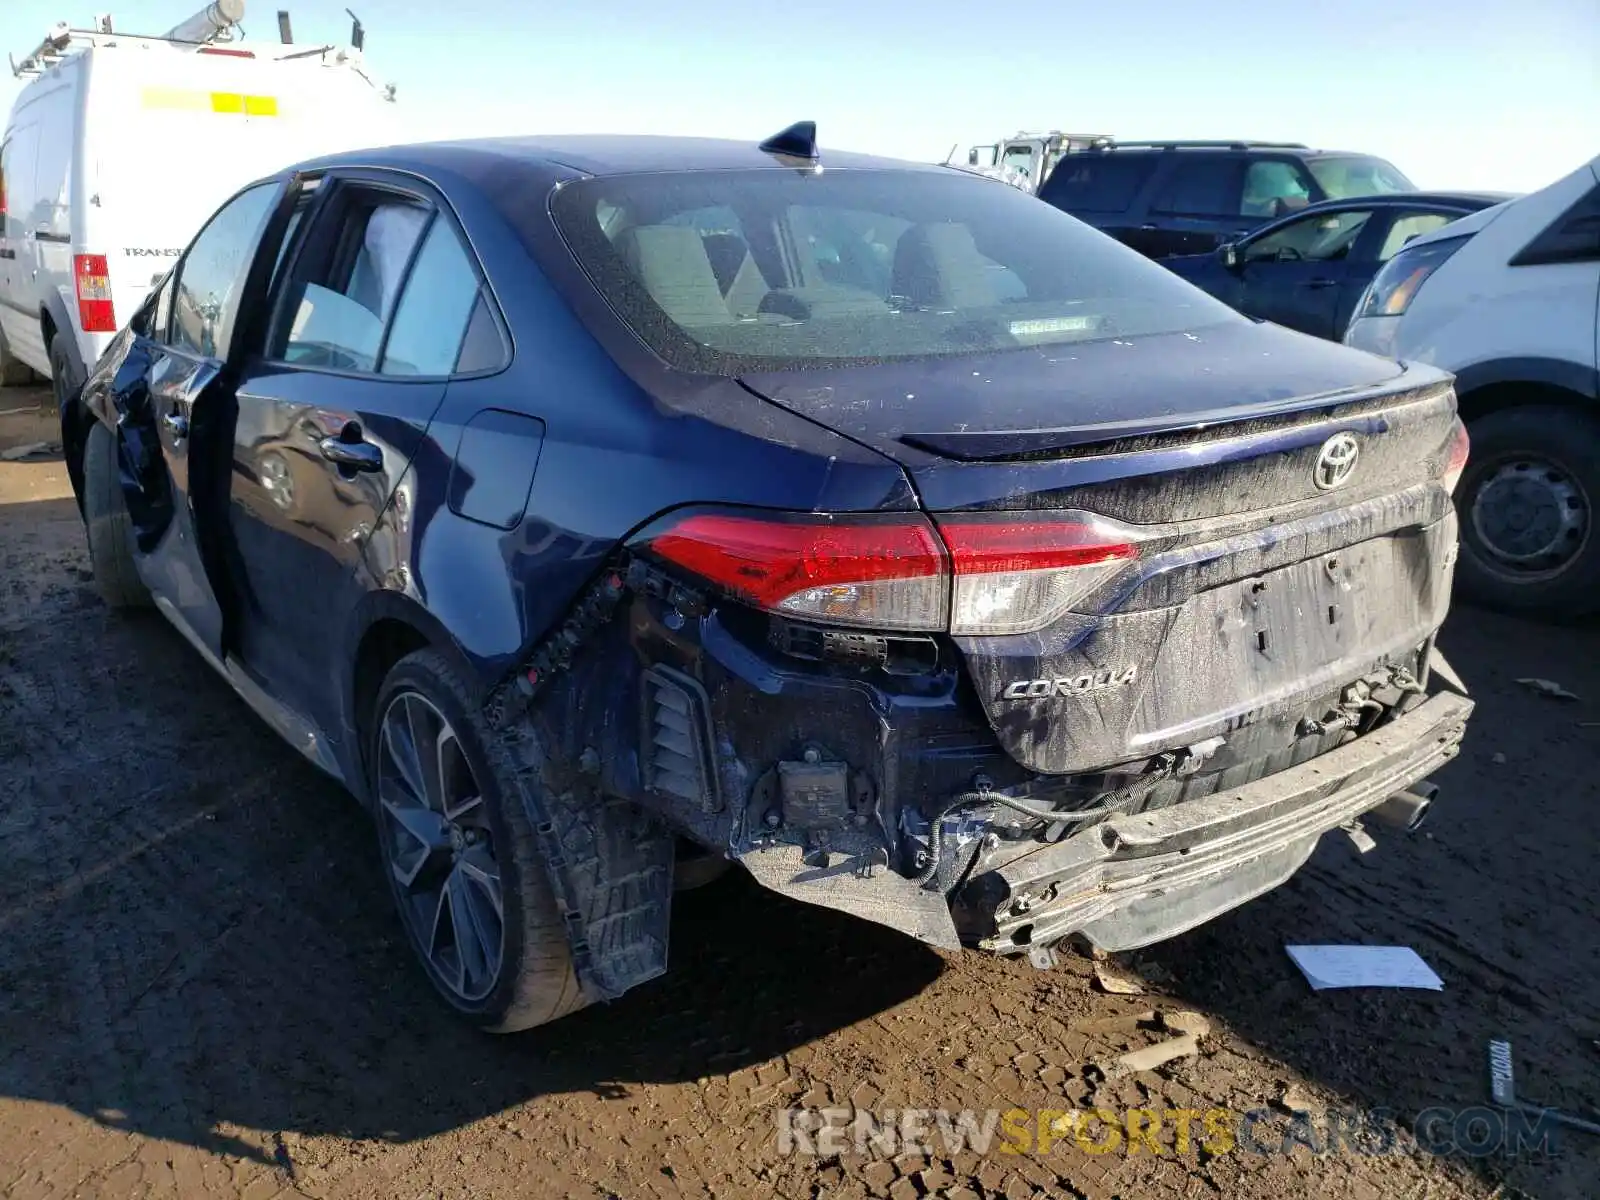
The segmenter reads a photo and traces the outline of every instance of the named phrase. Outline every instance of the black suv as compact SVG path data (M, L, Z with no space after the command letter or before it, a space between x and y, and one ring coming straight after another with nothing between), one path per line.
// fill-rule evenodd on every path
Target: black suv
M1266 222L1315 202L1415 190L1415 186L1389 162L1366 154L1312 150L1300 143L1176 141L1168 142L1099 142L1092 148L1066 154L1040 188L1039 197L1153 258L1208 252Z

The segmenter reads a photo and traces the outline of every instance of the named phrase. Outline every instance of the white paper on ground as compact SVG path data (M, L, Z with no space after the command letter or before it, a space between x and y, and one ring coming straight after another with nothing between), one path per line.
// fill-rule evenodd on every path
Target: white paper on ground
M1355 987L1442 989L1442 981L1412 948L1401 946L1308 945L1285 947L1314 990Z

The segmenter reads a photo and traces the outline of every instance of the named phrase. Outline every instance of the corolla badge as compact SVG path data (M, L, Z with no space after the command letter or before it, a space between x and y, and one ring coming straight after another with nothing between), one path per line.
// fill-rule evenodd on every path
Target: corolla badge
M1331 490L1345 484L1353 475L1360 453L1360 446L1353 433L1341 432L1329 438L1321 447L1313 468L1313 481L1319 490Z
M1135 665L1102 668L1094 672L1073 677L1014 681L1006 685L1000 693L1003 700L1035 700L1048 698L1071 697L1123 687L1136 681L1139 673Z

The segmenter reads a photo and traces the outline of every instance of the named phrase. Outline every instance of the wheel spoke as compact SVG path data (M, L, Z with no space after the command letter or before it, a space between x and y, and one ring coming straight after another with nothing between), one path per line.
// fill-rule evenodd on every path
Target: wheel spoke
M409 723L395 716L391 709L391 715L385 720L383 728L383 743L386 757L394 766L399 778L410 791L415 801L420 804L426 804L426 795L421 766L414 743L410 739Z
M458 860L457 868L462 874L487 901L497 920L503 920L503 906L500 875L492 857L482 845L468 849Z
M414 804L398 803L384 797L381 802L385 817L411 845L396 845L396 839L391 838L391 867L398 882L408 890L417 890L426 886L449 861L451 848L446 823L440 815Z
M453 821L459 822L464 818L480 812L483 806L482 795L474 793L453 802L446 812L447 816Z
M444 812L444 785L440 775L437 748L444 724L432 708L410 694L403 698L412 745L419 761L419 772L424 790L423 796L428 806L440 812ZM429 753L424 753L424 747L430 748Z
M451 912L456 934L456 944L464 986L468 983L475 985L486 981L490 975L492 944L498 945L499 937L490 937L490 932L484 927L483 914L479 902L474 899L472 886L460 870L452 871L447 881L446 890L450 896Z

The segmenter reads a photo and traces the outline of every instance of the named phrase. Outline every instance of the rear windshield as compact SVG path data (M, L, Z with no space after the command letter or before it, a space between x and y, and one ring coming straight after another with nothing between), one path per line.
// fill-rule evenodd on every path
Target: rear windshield
M1381 159L1365 156L1311 158L1306 164L1329 200L1335 200L1416 190L1415 185L1394 166Z
M1018 189L958 172L768 169L623 176L583 180L560 189L552 204L554 219L584 269L624 322L665 361L681 369L728 375L921 357L957 355L1181 331L1243 318L1156 264Z

